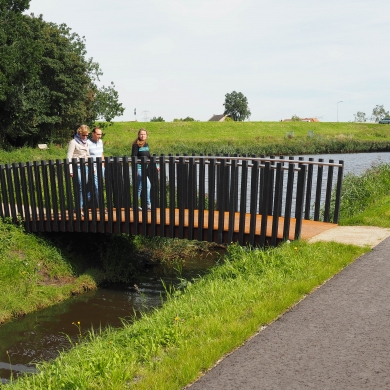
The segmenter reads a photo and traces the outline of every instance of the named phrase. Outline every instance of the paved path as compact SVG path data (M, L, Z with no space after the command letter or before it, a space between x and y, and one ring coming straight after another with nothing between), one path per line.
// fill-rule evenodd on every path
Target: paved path
M220 389L228 390L271 389L352 389L390 389L390 238L386 238L371 251L363 256L311 294L273 323L228 356L191 386L189 390Z

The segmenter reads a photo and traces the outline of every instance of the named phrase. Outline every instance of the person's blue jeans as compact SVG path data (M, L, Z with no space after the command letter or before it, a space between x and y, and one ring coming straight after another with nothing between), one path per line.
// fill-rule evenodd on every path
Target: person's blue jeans
M96 167L94 169L94 185L96 200L96 204L99 205L99 192L98 177ZM102 165L102 177L104 180L105 169Z
M80 207L82 210L83 206L83 195L82 186L81 173L81 169L79 165L78 167L78 173L77 171L78 177L79 188L80 202ZM88 183L88 166L85 166L86 184ZM90 200L90 193L87 193L87 199Z
M139 167L139 169L137 169L137 176L138 194L138 195L139 200L141 195L142 189L142 171ZM151 204L150 195L150 189L151 187L150 182L148 176L146 179L147 183L147 205L149 205Z

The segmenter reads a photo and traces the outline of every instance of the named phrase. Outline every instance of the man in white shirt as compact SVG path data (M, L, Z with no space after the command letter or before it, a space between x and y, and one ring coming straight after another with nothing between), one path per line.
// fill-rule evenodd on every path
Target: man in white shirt
M88 140L89 151L90 155L95 161L97 157L101 157L103 161L104 159L103 143L101 139L102 135L102 131L99 127L95 127L92 131L92 138ZM97 173L96 164L94 164L94 179L96 198L97 203L99 203L99 199L98 178ZM104 178L104 164L102 164L102 173Z

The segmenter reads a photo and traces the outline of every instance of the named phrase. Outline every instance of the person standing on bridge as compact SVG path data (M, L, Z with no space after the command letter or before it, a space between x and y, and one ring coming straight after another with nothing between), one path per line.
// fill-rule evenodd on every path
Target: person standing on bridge
M102 135L102 131L99 127L95 127L92 131L92 138L87 140L89 149L90 156L96 161L96 157L101 157L104 161L104 156L103 143L101 139ZM95 163L94 166L94 183L96 198L96 202L99 203L99 194L98 181L97 168ZM104 179L104 162L102 165L102 175Z
M67 158L70 163L72 159L75 158L79 161L80 157L86 159L90 157L89 148L87 140L89 133L89 127L86 125L82 125L78 128L73 140L69 142L67 154ZM83 196L82 189L81 172L80 165L78 165L78 171L77 173L78 177L80 200L80 209L84 208L83 207ZM86 182L88 182L88 167L89 166L85 165L86 178ZM69 166L70 172L70 176L73 177L73 166L70 164ZM90 195L88 192L87 196L89 199ZM83 216L83 211L81 211L81 215Z
M147 133L146 129L142 128L138 132L138 136L134 141L132 145L132 155L138 158L145 157L150 158L150 151L148 143L146 141L148 137L148 133ZM139 200L141 195L142 189L142 173L141 164L137 164L137 174L138 196ZM147 187L147 207L150 211L151 208L150 191L150 181L148 177L146 177ZM143 209L139 206L139 210ZM158 172L160 167L157 167Z

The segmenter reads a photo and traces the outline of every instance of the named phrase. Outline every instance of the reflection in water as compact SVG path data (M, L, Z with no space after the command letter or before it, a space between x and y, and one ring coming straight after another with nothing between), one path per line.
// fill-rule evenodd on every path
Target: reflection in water
M352 173L357 175L369 168L373 165L380 163L390 163L390 152L375 152L373 153L361 153L339 154L306 155L302 156L305 158L313 157L317 162L319 158L323 158L326 162L332 159L337 163L340 159L344 161L344 173Z
M109 326L116 327L122 326L121 319L131 320L138 313L160 305L165 297L162 279L166 285L176 284L178 280L177 276L168 273L159 266L148 270L148 274L136 281L131 285L124 285L107 288L102 288L97 291L87 293L41 311L30 314L23 318L18 319L0 326L0 376L3 382L7 382L12 373L13 377L23 372L34 372L34 361L49 360L58 356L58 352L70 348L71 343L78 340L79 328L72 323L80 322L81 332L86 332L92 328L96 330ZM205 273L217 261L218 253L206 257L186 260L180 277L189 279Z

